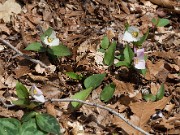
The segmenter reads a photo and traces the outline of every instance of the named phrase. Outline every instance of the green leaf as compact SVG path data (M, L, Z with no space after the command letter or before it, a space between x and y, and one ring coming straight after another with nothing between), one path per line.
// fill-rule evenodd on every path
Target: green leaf
M132 61L134 56L134 52L132 50L129 45L126 45L126 49L125 47L123 54L124 52L124 57L126 62L130 65Z
M40 114L36 115L36 121L38 126L42 131L46 131L46 132L54 134L58 134L59 135L60 133L60 126L58 122L55 117L52 116L48 114Z
M128 22L126 22L124 26L125 26L125 31L127 31L130 26Z
M169 24L171 22L167 19L159 19L158 24L157 22L157 27L163 27Z
M42 45L42 44L38 42L35 42L30 44L24 49L27 50L40 52L45 52L46 50Z
M110 43L109 40L107 36L104 36L101 42L101 48L106 49L108 48Z
M102 91L100 95L100 99L104 101L104 102L108 102L113 96L115 90L115 86L112 82L111 84L107 85Z
M53 29L52 28L48 28L40 37L41 41L43 42L45 37L48 36L49 37L52 33Z
M164 96L165 91L164 88L164 84L161 84L161 86L156 95L156 99L159 100L161 100Z
M71 72L66 72L66 75L71 78L77 80L81 80L82 79L82 75L78 75L77 73Z
M33 111L28 113L27 113L22 116L21 121L24 122L28 121L32 118L36 116L37 113L38 115L38 113Z
M143 95L143 99L145 99L147 101L156 101L156 96L152 94L145 94L147 95Z
M0 121L0 135L19 135L19 129L21 125L20 121L16 120L18 119L10 118L1 118Z
M22 98L28 98L29 97L29 93L25 86L21 83L19 82L17 82L16 87L16 91L18 98L24 99Z
M147 69L136 69L139 73L145 76L147 71Z
M134 41L134 45L141 46L143 43L147 38L149 34L149 28L148 30L145 34L145 35L142 36L139 41L135 42Z
M98 52L100 52L105 53L105 49L101 49L103 48L99 49L98 48Z
M45 133L38 128L36 122L35 118L32 118L22 124L21 128L20 129L20 134L18 135L45 135Z
M153 24L154 25L156 26L158 23L158 19L154 18L151 20Z
M130 64L126 61L120 61L114 65L117 67L121 66L125 66L129 68L130 68Z
M88 97L93 89L92 88L91 86L90 88L88 88L79 92L77 92L74 96L73 94L72 99L77 99L85 101ZM81 106L81 103L77 102L71 102L72 107L75 109Z
M100 85L104 79L106 75L105 73L103 74L95 74L90 76L84 80L84 85L86 89L92 87L94 89Z
M65 47L67 46L61 45L57 45L59 46L53 46L49 48L48 49L48 53L53 54L51 55L60 56L58 57L62 56L66 56L71 55L71 53L69 49L70 48Z
M18 100L12 101L13 104L24 107L28 105L29 104L29 100L27 99L22 98L22 99L19 98Z
M111 44L107 50L106 50L104 58L104 63L109 66L113 64L114 60L115 55L114 57L114 55L116 47L116 42L115 42L111 43Z

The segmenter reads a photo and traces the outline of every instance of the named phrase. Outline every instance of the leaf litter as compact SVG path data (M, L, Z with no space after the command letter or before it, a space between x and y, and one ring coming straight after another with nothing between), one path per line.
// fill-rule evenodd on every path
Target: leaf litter
M40 87L47 98L55 98L70 97L82 89L81 81L75 81L68 78L65 73L68 72L77 72L87 77L92 74L100 74L106 72L108 76L103 83L93 91L87 99L87 101L97 103L111 108L120 113L132 123L153 134L179 134L179 109L180 87L179 82L180 78L179 73L180 60L179 45L179 8L179 2L171 0L159 2L155 0L146 1L141 0L142 4L138 1L103 1L98 0L88 1L73 0L67 1L43 1L45 0L31 1L10 0L6 1L2 1L0 5L0 38L7 40L20 50L34 58L39 59L52 67L52 72L48 72L43 68L17 56L14 51L1 44L0 59L0 98L8 102L11 97L15 96L15 85L18 80L28 87L35 83ZM105 66L102 59L102 55L97 53L104 35L107 35L109 39L117 39L121 41L118 35L124 31L124 24L127 22L133 25L143 24L138 26L144 34L150 25L152 27L151 18L161 16L170 19L170 25L161 29L157 29L154 40L148 40L143 45L147 52L148 57L147 64L148 71L145 76L137 76L136 72L123 68L114 68L110 69ZM40 112L46 112L54 116L58 119L64 134L131 134L141 134L117 117L104 110L84 105L78 110L72 112L69 110L68 103L52 103L43 105ZM50 25L57 32L57 36L61 41L65 45L72 50L72 57L66 57L60 58L55 62L49 61L46 55L22 50L30 43L40 40L39 36L42 31L47 29ZM165 86L165 96L161 100L154 102L142 100L142 90L144 89L155 95L157 92L162 82ZM99 97L101 92L108 82L112 81L116 86L114 95L112 99L106 103L100 101ZM25 111L24 109L17 110L4 108L2 103L0 103L0 117L8 117L20 119ZM160 111L164 117L156 118L151 117L159 112ZM117 48L121 47L121 42L117 44ZM164 2L161 8L162 2Z

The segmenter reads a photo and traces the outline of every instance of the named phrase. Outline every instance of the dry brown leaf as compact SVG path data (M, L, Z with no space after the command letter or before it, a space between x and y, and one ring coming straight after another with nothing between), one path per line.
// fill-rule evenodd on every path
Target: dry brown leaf
M56 117L57 113L56 115L56 111L53 104L49 103L47 103L46 106L47 113L55 117Z
M7 24L0 24L0 32L4 32L8 34L9 35L10 34L10 30L9 29L6 25Z
M33 75L32 73L28 73L29 77L35 81L42 81L43 82L48 80L48 78L43 76Z
M155 94L156 96L158 89L159 91L160 85L152 82L151 85L151 92L154 96Z
M168 96L170 97L165 97L162 99L156 102L140 102L132 103L131 102L130 107L133 113L137 115L140 119L140 121L138 125L136 126L143 127L145 125L150 118L150 116L154 114L156 111L156 109L163 109L167 103L171 100L172 96Z
M17 2L16 4L15 0L8 0L3 4L0 3L0 19L1 19L5 20L3 21L7 23L8 22L10 22L10 17L14 14L12 13L17 14L19 14L21 11L21 7Z
M15 80L13 76L15 75L11 74L5 81L5 83L8 87L9 88L14 88L16 86L17 80Z
M82 124L77 121L73 122L72 123L68 121L68 126L72 127L72 134L75 135L84 135L84 129Z
M38 73L43 74L45 72L45 68L42 68L38 63L35 67L35 71Z
M120 81L114 78L112 78L113 83L116 85L116 89L114 95L129 94L134 94L134 89L133 84L129 83L126 83L122 81Z
M164 110L168 111L166 112L171 112L172 110L175 106L175 104L169 104L165 106Z
M19 65L14 71L16 75L16 78L20 78L20 77L25 75L29 73L30 72L30 68L27 66L21 66Z
M133 128L121 119L119 117L115 116L113 116L112 121L112 123L116 125L116 126L121 128L129 135L138 135L138 131L137 130ZM129 121L134 124L131 120Z
M149 60L147 60L147 65L148 71L145 77L145 78L149 80L152 79L150 80L155 80L156 78L158 79L163 83L165 82L167 77L169 73L169 72L168 70L164 68L164 60L161 60L157 62L154 64Z

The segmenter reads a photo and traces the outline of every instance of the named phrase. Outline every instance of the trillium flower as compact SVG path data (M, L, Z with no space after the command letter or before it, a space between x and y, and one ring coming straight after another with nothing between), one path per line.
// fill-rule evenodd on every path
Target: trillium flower
M128 28L125 32L123 36L123 39L122 40L129 42L138 42L136 41L140 40L139 29L137 27L132 26L128 27Z
M45 101L44 95L43 94L41 90L39 89L34 85L30 88L30 93L31 95L36 101L44 103Z
M135 50L137 49L134 50L134 51L136 55L136 57L134 57L134 64L135 68L140 69L145 69L145 65L144 54L144 48L140 49Z
M51 46L49 47L54 46L58 46L60 42L58 38L56 36L55 30L54 32L53 30L50 36L47 36L45 37L43 42L47 45Z

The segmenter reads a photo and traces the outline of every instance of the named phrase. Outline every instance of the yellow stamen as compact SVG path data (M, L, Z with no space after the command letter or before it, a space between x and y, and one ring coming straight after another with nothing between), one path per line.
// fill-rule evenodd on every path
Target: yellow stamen
M138 64L139 63L139 59L137 58L135 58L134 61L135 64Z
M35 95L37 94L37 90L35 88L33 91L34 96Z
M138 32L134 32L136 31L132 32L131 31L131 35L135 38L138 36Z
M48 37L47 40L50 44L53 40L53 38Z

